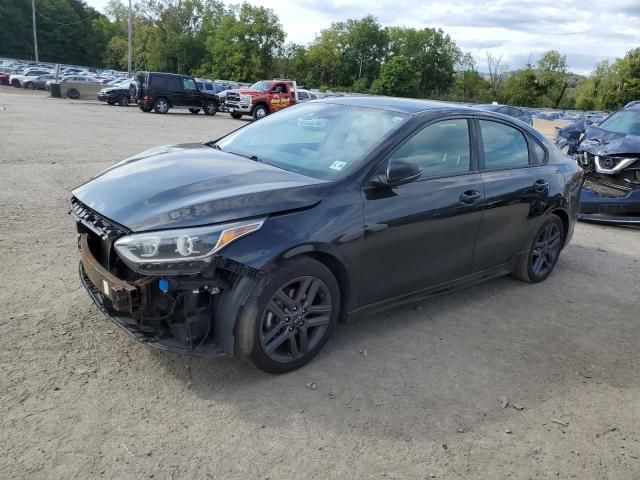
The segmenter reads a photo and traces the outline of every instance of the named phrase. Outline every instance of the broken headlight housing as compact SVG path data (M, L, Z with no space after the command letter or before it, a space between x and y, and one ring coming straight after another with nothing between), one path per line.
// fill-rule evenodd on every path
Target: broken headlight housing
M128 235L120 238L113 245L120 258L133 270L145 274L192 274L201 272L211 261L214 254L236 240L260 229L264 222L263 218L210 226L160 231Z

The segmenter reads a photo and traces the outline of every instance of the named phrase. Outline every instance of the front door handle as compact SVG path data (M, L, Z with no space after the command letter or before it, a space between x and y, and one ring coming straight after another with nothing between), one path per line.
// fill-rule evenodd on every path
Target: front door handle
M469 190L462 193L459 198L459 201L464 204L470 205L482 197L482 193L476 190Z
M547 191L550 183L544 180L537 180L533 185L534 190L538 192L543 192Z

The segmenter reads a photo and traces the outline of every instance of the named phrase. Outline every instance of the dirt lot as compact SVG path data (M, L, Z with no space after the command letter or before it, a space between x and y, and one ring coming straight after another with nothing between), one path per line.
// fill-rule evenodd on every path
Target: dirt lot
M158 352L133 342L99 313L79 285L74 228L65 208L70 189L107 165L154 145L210 139L233 129L241 123L224 114L211 117L177 113L162 116L89 102L51 99L41 92L23 92L0 86L0 278L4 278L0 294L0 477L5 478L56 479L287 479L291 478L484 479L573 478L577 479L640 479L640 231L579 224L553 275L543 284L527 285L505 277L463 291L341 326L323 353L305 369L282 376L266 375L236 361L207 361ZM507 397L511 405L502 409L500 397ZM317 391L304 386L315 381Z

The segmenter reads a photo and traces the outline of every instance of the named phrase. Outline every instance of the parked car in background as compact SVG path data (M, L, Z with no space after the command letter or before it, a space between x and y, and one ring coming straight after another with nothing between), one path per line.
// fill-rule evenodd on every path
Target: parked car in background
M10 77L10 84L14 87L22 87L29 79L33 79L39 76L48 74L52 73L47 69L34 69L30 69L24 70L24 72L20 74L12 74Z
M119 104L121 106L128 106L131 100L130 93L130 80L126 80L118 84L102 88L98 93L97 97L99 101L105 102L111 105Z
M600 223L640 226L640 101L636 101L615 112L598 124L590 124L585 119L566 127L557 129L556 145L561 148L567 148L569 154L574 156L585 172L585 180L581 196L581 208L580 219Z
M297 90L298 94L298 100L299 102L303 102L311 100L315 100L319 98L318 94L309 90L305 89L298 88Z
M552 273L561 252L572 238L582 180L579 167L534 129L512 118L450 104L388 97L350 97L309 102L283 110L209 143L158 147L111 166L71 192L71 212L76 222L81 252L80 279L92 299L109 318L137 340L163 350L212 358L228 357L236 353L256 367L274 374L290 371L305 365L324 347L338 321L507 274L527 282L542 282ZM318 128L307 129L311 119Z
M137 72L130 87L131 98L136 100L141 110L145 112L155 111L160 114L166 114L170 108L188 108L191 113L196 114L202 109L206 115L215 115L218 110L219 100L216 94L204 92L199 89L196 80L191 76L158 72Z
M226 96L226 105L227 109L233 118L239 119L244 115L250 115L256 120L274 112L290 106L297 102L297 86L295 81L280 79L262 80L253 84L249 89L235 89L229 90Z
M55 75L50 73L36 77L30 77L24 80L23 84L24 88L33 90L38 89L44 89L47 82L55 79Z
M10 74L8 73L4 73L0 72L0 85L10 85Z
M482 110L495 112L515 118L529 125L533 125L533 121L531 116L528 113L521 109L516 107L506 105L494 104L488 104L484 105L473 105L474 108L477 108Z

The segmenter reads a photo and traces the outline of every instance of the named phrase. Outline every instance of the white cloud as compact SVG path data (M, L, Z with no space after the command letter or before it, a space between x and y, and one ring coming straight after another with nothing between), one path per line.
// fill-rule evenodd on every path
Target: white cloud
M287 40L302 43L310 43L319 31L334 22L373 14L382 25L398 25L418 28L429 27L441 28L452 37L463 50L472 52L481 71L486 69L486 50L499 55L513 68L521 67L530 57L534 62L545 50L555 49L566 55L570 69L578 73L588 73L601 60L622 57L629 49L640 46L640 0L592 0L588 2L573 0L450 0L446 2L430 0L419 2L412 0L288 0L247 0L253 4L271 8L277 13L287 34ZM85 0L92 6L103 8L107 0ZM238 3L239 0L225 3Z

